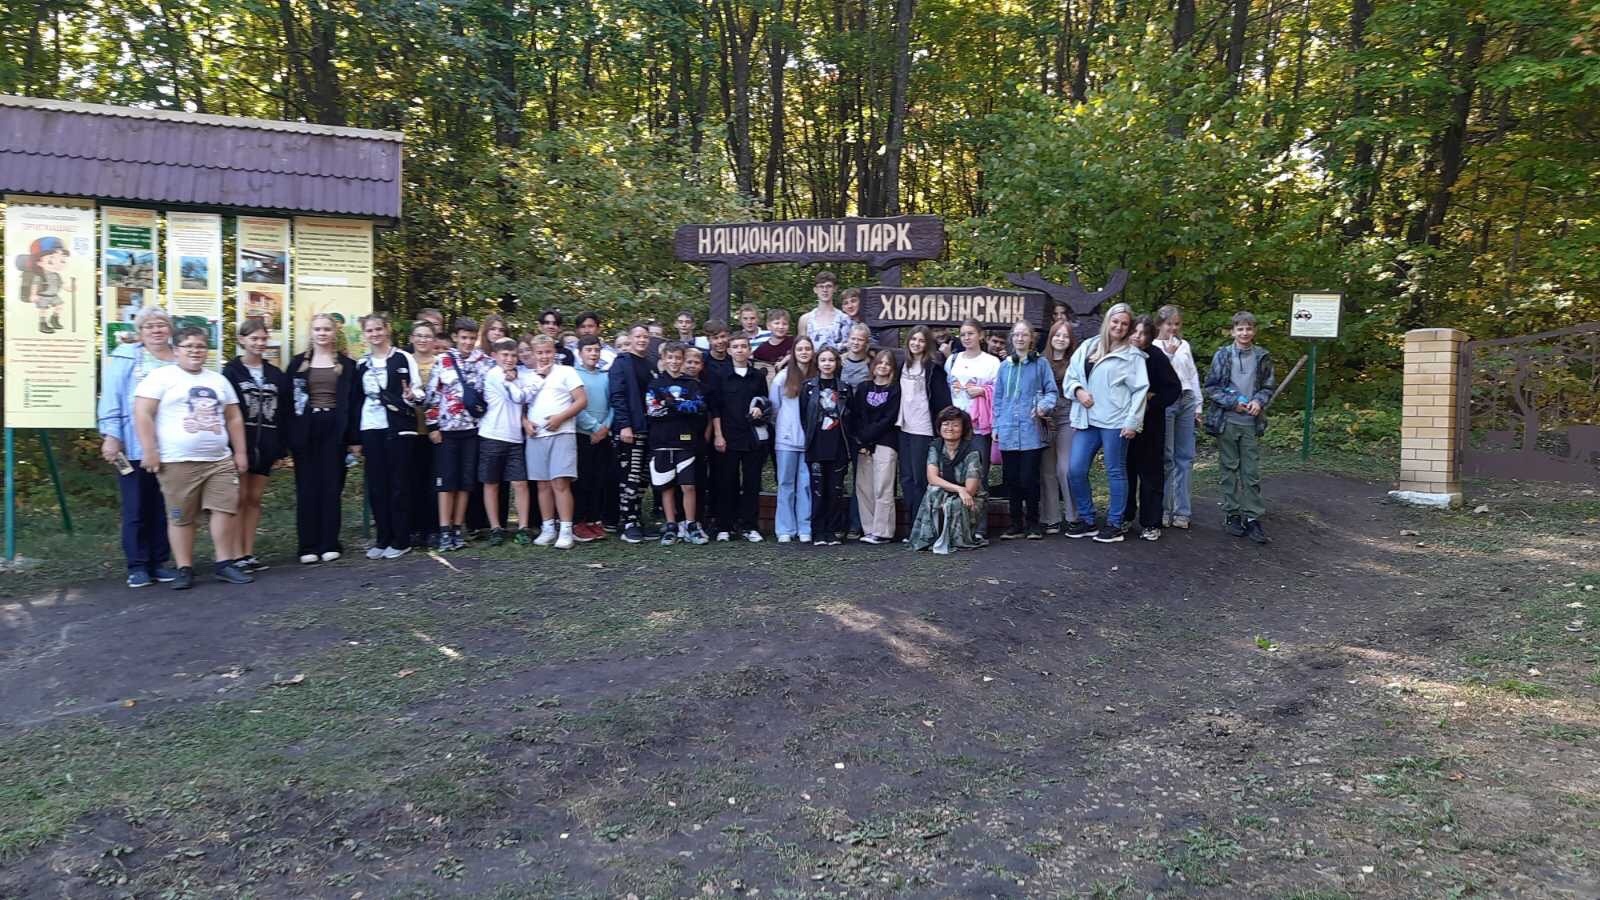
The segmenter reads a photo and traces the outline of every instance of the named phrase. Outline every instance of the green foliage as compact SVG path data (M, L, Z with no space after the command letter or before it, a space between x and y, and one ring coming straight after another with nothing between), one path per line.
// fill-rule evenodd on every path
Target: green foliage
M544 304L596 308L617 319L703 307L705 272L670 259L670 231L686 221L874 213L888 209L943 215L952 227L950 254L906 274L911 283L1003 284L1004 272L1037 267L1057 279L1076 268L1091 282L1122 266L1133 273L1126 297L1139 308L1183 304L1197 349L1223 339L1226 315L1244 307L1263 317L1262 341L1287 362L1301 351L1283 338L1288 291L1331 288L1347 292L1345 337L1326 354L1336 398L1364 402L1394 393L1401 331L1418 326L1458 326L1480 337L1522 333L1600 317L1600 134L1600 17L1591 4L1514 0L1438 0L1375 4L1360 28L1345 0L1258 9L1231 49L1222 0L1197 6L1198 34L1176 50L1172 6L1163 0L1051 5L922 0L910 25L899 177L886 183L897 49L893 0L810 6L749 0L542 0L284 4L206 0L172 11L124 1L71 5L25 0L0 8L0 92L403 130L407 138L406 222L380 239L378 289L381 305L404 314L427 304L476 313L498 305L523 324ZM736 272L738 299L799 309L809 301L807 273L786 266ZM848 268L846 282L868 281L864 268ZM1229 72L1230 48L1244 64Z

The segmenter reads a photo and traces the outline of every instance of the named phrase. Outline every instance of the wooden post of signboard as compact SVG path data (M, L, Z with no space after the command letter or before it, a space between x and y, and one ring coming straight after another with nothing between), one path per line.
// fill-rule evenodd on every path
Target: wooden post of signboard
M731 284L733 267L726 263L714 263L709 266L710 319L726 323L730 321L730 310Z

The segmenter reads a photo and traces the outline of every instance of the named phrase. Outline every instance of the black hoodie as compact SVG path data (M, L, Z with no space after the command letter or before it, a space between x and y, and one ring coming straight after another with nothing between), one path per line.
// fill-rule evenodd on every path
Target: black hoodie
M851 435L854 442L854 448L871 450L880 445L897 447L899 431L896 425L900 408L900 388L897 382L886 385L878 385L870 380L855 386L852 393L850 411Z
M264 469L286 455L292 396L291 384L284 372L265 360L262 366L262 383L258 385L241 359L236 357L223 366L221 373L230 383L238 396L245 429L247 453L252 470Z

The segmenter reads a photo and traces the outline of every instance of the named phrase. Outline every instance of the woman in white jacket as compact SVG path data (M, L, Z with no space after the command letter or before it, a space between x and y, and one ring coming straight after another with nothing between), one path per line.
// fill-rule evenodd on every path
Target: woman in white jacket
M1073 399L1069 418L1076 433L1072 443L1069 473L1070 489L1080 517L1086 526L1094 526L1096 515L1088 474L1096 452L1103 450L1110 495L1105 521L1096 533L1090 527L1068 537L1092 536L1097 542L1120 542L1123 538L1122 529L1128 486L1125 463L1127 444L1141 429L1149 386L1144 353L1131 343L1132 310L1126 303L1118 303L1106 313L1098 336L1085 341L1074 354L1063 382L1063 392Z

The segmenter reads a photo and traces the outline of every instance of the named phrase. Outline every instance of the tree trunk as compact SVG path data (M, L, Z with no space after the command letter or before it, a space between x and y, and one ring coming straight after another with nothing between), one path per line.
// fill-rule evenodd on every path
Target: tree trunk
M1228 93L1230 97L1237 93L1241 85L1245 46L1250 12L1250 0L1233 0L1233 16L1227 49L1226 68L1229 79Z
M1086 22L1078 31L1075 43L1075 61L1072 79L1071 94L1072 99L1077 102L1085 102L1087 93L1090 44L1099 25L1098 18L1100 11L1101 0L1090 0Z
M1171 46L1173 56L1179 58L1181 67L1186 71L1190 68L1186 60L1182 58L1188 51L1187 46L1194 35L1196 24L1196 9L1195 0L1176 0ZM1187 130L1188 116L1176 108L1167 117L1167 132L1172 139L1181 141ZM1182 82L1187 79L1180 77L1179 82L1174 85L1171 93L1175 102L1182 89Z
M910 66L910 34L916 0L896 0L895 21L895 60L892 82L891 99L884 156L881 189L883 215L895 216L900 213L899 168L904 136Z
M518 43L514 31L517 13L515 0L500 0L498 4L489 10L486 34L490 42L488 60L491 70L488 74L491 103L490 111L495 142L499 147L520 148L523 139L522 116L524 102L518 76Z
M339 56L338 41L338 26L332 11L318 0L302 0L310 13L311 23L310 69L313 92L310 100L315 122L339 126L347 125L346 108L335 63Z
M758 12L752 11L748 25L744 24L735 0L720 0L719 6L724 32L724 48L729 74L725 87L732 95L725 102L731 111L728 127L727 143L734 170L737 189L743 196L755 198L753 149L750 136L751 112L749 91L750 83L751 52L759 26Z
M1374 224L1370 212L1376 176L1374 170L1374 144L1367 130L1364 126L1357 136L1353 152L1352 169L1349 188L1352 192L1351 211L1342 228L1342 234L1347 243L1358 240L1371 232ZM1350 76L1353 87L1350 117L1360 119L1369 118L1374 110L1371 94L1361 86L1362 62L1359 56L1365 49L1365 25L1372 12L1372 0L1352 0L1349 30L1349 51L1355 60Z
M772 18L768 30L769 60L769 88L771 100L767 155L763 191L768 217L775 217L778 207L778 193L779 175L785 150L785 112L784 75L787 62L787 53L784 42L785 31L783 27L784 9L783 0L773 0Z

